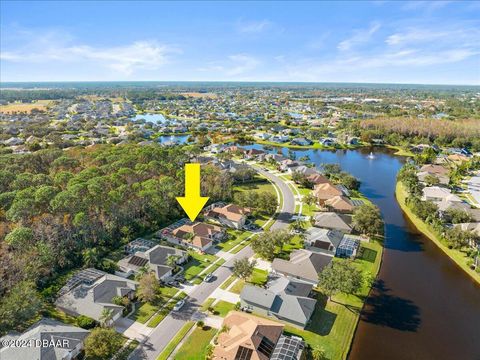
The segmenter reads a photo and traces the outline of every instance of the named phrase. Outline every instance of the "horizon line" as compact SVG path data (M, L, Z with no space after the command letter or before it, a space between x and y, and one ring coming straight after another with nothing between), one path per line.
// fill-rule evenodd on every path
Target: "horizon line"
M362 84L375 85L406 85L435 86L467 86L480 87L480 83L475 84L441 83L414 83L392 82L362 82L328 81L273 81L251 80L57 80L47 81L44 80L40 81L0 81L0 87L5 84L22 84L37 83L41 84L68 83L142 83L247 83L279 84L281 83L286 84L347 84L358 85Z

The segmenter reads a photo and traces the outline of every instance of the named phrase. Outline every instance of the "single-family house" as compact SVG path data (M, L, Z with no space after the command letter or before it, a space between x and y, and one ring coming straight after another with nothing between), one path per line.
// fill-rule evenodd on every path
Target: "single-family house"
M241 305L243 309L245 307L257 314L274 318L278 320L284 321L298 327L303 328L307 325L315 309L316 300L309 297L313 285L302 282L296 281L280 276L269 283L267 288L263 288L251 285L245 285L240 295Z
M187 261L188 256L186 251L168 246L157 245L152 248L144 252L138 252L129 255L122 259L118 263L119 269L126 274L127 277L138 272L142 268L147 268L153 271L158 280L165 281L173 275L175 265L181 265Z
M305 282L316 286L318 282L318 273L332 261L333 255L319 252L315 252L305 249L300 249L292 252L288 261L280 258L275 258L272 263L272 273L282 275L290 279Z
M209 219L215 220L228 227L236 229L242 229L246 222L247 218L251 213L251 209L233 204L229 204L225 205L217 203L206 208L205 213L206 218Z
M326 208L336 212L343 213L351 213L355 209L355 205L348 197L344 196L335 196L323 202Z
M224 230L220 227L215 225L198 222L194 223L186 222L181 225L172 229L171 233L165 232L162 233L166 240L172 243L185 246L200 251L204 251L211 247L215 241L219 241L224 238L225 234Z
M94 319L100 322L102 316L102 312L107 309L112 311L112 322L114 322L122 316L124 307L113 303L113 299L117 297L125 297L133 299L138 282L133 281L92 268L88 268L80 271L74 274L63 288L59 292L55 305L68 314L75 316L84 315Z
M350 233L352 230L351 221L351 217L342 214L338 214L334 212L321 212L314 214L313 218L314 222L314 226L321 228L323 228L342 231L344 233Z
M313 141L304 137L298 137L300 138L295 138L291 140L291 144L295 145L304 146L309 146L313 144Z
M320 206L323 206L327 200L333 198L337 196L341 196L344 194L342 190L338 187L328 182L327 183L323 183L316 186L315 185L314 191L314 195L315 195Z
M301 165L300 163L294 160L290 159L286 159L280 162L280 169L281 171L285 171L290 173L293 172L293 169Z
M22 333L9 333L0 338L0 343L5 344L12 342L29 345L32 341L34 345L24 346L0 346L0 359L5 360L65 360L76 359L80 354L84 347L84 341L90 331L74 326L65 324L59 321L47 318L43 318L30 327Z
M256 149L249 149L251 150L247 150L244 155L246 159L254 159L260 156L261 155L265 154L265 151Z
M304 347L303 341L299 338L286 336L282 334L284 325L278 322L248 314L235 311L231 311L225 318L222 327L228 330L220 333L217 339L217 343L213 351L212 360L278 360L282 359L301 360Z
M307 178L314 186L326 183L330 183L329 179L327 178L323 175L317 172L308 176L307 177Z

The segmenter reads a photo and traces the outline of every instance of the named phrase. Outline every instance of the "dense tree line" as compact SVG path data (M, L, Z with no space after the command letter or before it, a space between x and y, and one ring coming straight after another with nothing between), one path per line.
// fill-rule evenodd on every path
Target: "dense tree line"
M35 283L41 290L58 274L67 269L100 264L98 260L134 237L154 230L184 216L175 198L182 195L184 190L184 164L189 161L190 156L185 147L166 148L158 146L139 147L134 145L116 146L111 145L85 149L59 150L45 150L23 155L0 155L0 294L8 304L9 298L18 292L16 288L27 282ZM202 194L210 197L211 201L228 200L232 197L232 178L213 166L202 167ZM114 271L114 265L102 263L106 271Z

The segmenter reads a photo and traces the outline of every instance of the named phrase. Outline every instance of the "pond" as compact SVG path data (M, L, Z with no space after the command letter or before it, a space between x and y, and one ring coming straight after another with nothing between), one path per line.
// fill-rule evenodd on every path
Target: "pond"
M360 191L380 208L386 225L385 249L381 268L375 285L366 301L348 359L357 360L387 359L391 360L422 359L451 359L480 360L480 287L449 259L432 241L420 234L405 217L395 198L396 174L403 164L403 158L395 156L387 149L375 149L373 158L369 156L371 149L330 151L312 150L292 150L297 159L307 155L318 168L323 163L339 163L342 169L362 180ZM289 150L285 148L275 148L269 152L282 151L283 155L288 155ZM255 144L245 147L262 149L262 145Z
M164 135L166 136L161 136L158 138L158 142L162 144L174 143L177 144L184 144L188 142L188 137L189 139L190 135Z
M154 124L164 123L168 121L170 121L162 114L138 114L131 120L137 121L142 119L146 121L147 122L156 123Z

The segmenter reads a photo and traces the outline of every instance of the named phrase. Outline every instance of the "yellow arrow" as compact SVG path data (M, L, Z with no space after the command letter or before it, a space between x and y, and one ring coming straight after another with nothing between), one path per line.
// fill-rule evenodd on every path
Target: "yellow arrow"
M185 165L185 197L175 197L191 221L193 222L196 218L206 203L209 199L209 197L202 197L200 194L200 164L196 163L190 163Z

